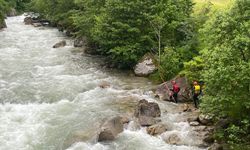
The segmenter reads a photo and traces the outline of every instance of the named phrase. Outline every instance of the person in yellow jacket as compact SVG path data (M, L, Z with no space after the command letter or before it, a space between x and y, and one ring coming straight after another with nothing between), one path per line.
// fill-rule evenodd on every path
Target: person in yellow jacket
M193 99L195 107L198 108L199 102L199 96L201 93L201 87L196 80L195 82L194 80L193 85Z

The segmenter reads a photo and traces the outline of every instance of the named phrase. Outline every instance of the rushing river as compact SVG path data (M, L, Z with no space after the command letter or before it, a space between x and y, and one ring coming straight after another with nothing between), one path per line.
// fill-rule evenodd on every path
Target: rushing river
M60 150L64 149L75 150L160 150L188 150L201 149L196 146L200 142L198 138L194 136L188 123L179 121L182 115L173 111L177 106L171 103L161 102L153 98L150 89L154 86L148 79L135 77L128 73L100 68L101 58L85 55L80 49L72 47L72 40L68 38L54 28L41 27L37 28L23 23L24 16L19 16L6 19L8 28L4 29L0 32L0 150ZM170 130L160 136L156 137L149 136L143 128L138 129L131 124L115 141L106 143L97 143L94 137L104 120L112 116L132 112L137 101L144 98L159 103L162 110L163 115L162 119L169 125ZM166 144L162 138L172 133L175 133L180 136L183 144L178 146ZM54 49L51 46L62 40L67 40L67 46L62 48ZM98 86L103 82L107 82L111 84L110 88L103 89ZM76 136L81 137L81 141L77 140Z

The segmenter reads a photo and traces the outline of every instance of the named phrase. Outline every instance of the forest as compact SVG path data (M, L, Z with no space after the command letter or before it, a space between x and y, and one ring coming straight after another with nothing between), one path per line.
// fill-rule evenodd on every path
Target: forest
M147 53L153 54L159 67L157 72L148 77L155 82L162 82L162 78L166 81L178 76L185 76L189 79L190 83L194 80L204 81L205 85L201 106L201 111L213 116L215 124L222 120L230 120L229 124L223 128L217 129L214 135L217 140L230 146L230 149L239 149L243 146L250 149L250 49L250 0L237 0L233 1L225 0L216 1L216 4L211 1L201 2L201 0L125 0L29 0L0 0L0 24L4 21L5 15L11 8L15 8L18 13L29 11L40 13L42 18L46 19L56 26L71 32L73 37L87 37L89 46L98 54L103 56L109 58L111 64L120 69L132 69L139 60Z

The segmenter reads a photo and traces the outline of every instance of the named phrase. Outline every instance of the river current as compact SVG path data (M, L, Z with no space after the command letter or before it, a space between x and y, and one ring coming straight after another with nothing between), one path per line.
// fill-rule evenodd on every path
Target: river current
M24 16L6 18L7 28L0 31L0 150L62 150L66 149L71 150L197 150L202 149L197 147L200 139L194 136L188 123L179 121L182 115L173 111L177 106L174 103L162 102L154 98L151 90L155 85L145 78L136 77L127 72L123 72L115 70L105 69L99 64L104 60L96 56L89 56L85 54L78 48L73 47L72 40L54 28L44 27L40 27L36 28L30 25L24 25L23 21ZM159 103L163 115L162 120L168 124L170 130L160 136L153 137L147 134L144 128L137 128L131 123L127 129L113 142L101 143L96 142L95 136L102 123L107 119L113 116L132 112L136 104L141 99L145 99ZM170 145L164 142L163 137L172 133L179 135L182 141L183 145ZM67 40L67 46L62 48L54 49L51 46L62 40ZM103 89L98 86L104 82L108 82L112 87Z

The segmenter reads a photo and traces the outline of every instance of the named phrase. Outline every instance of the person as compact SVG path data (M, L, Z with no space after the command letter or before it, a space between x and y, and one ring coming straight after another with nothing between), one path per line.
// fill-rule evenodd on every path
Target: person
M195 107L198 108L199 102L199 96L201 93L201 87L196 80L195 82L194 80L193 85L193 91L192 89L193 93L193 99Z
M174 99L175 103L178 103L178 94L180 90L180 88L177 84L175 80L173 80L171 81L172 85L172 90L171 88L172 94L170 95L170 99Z

